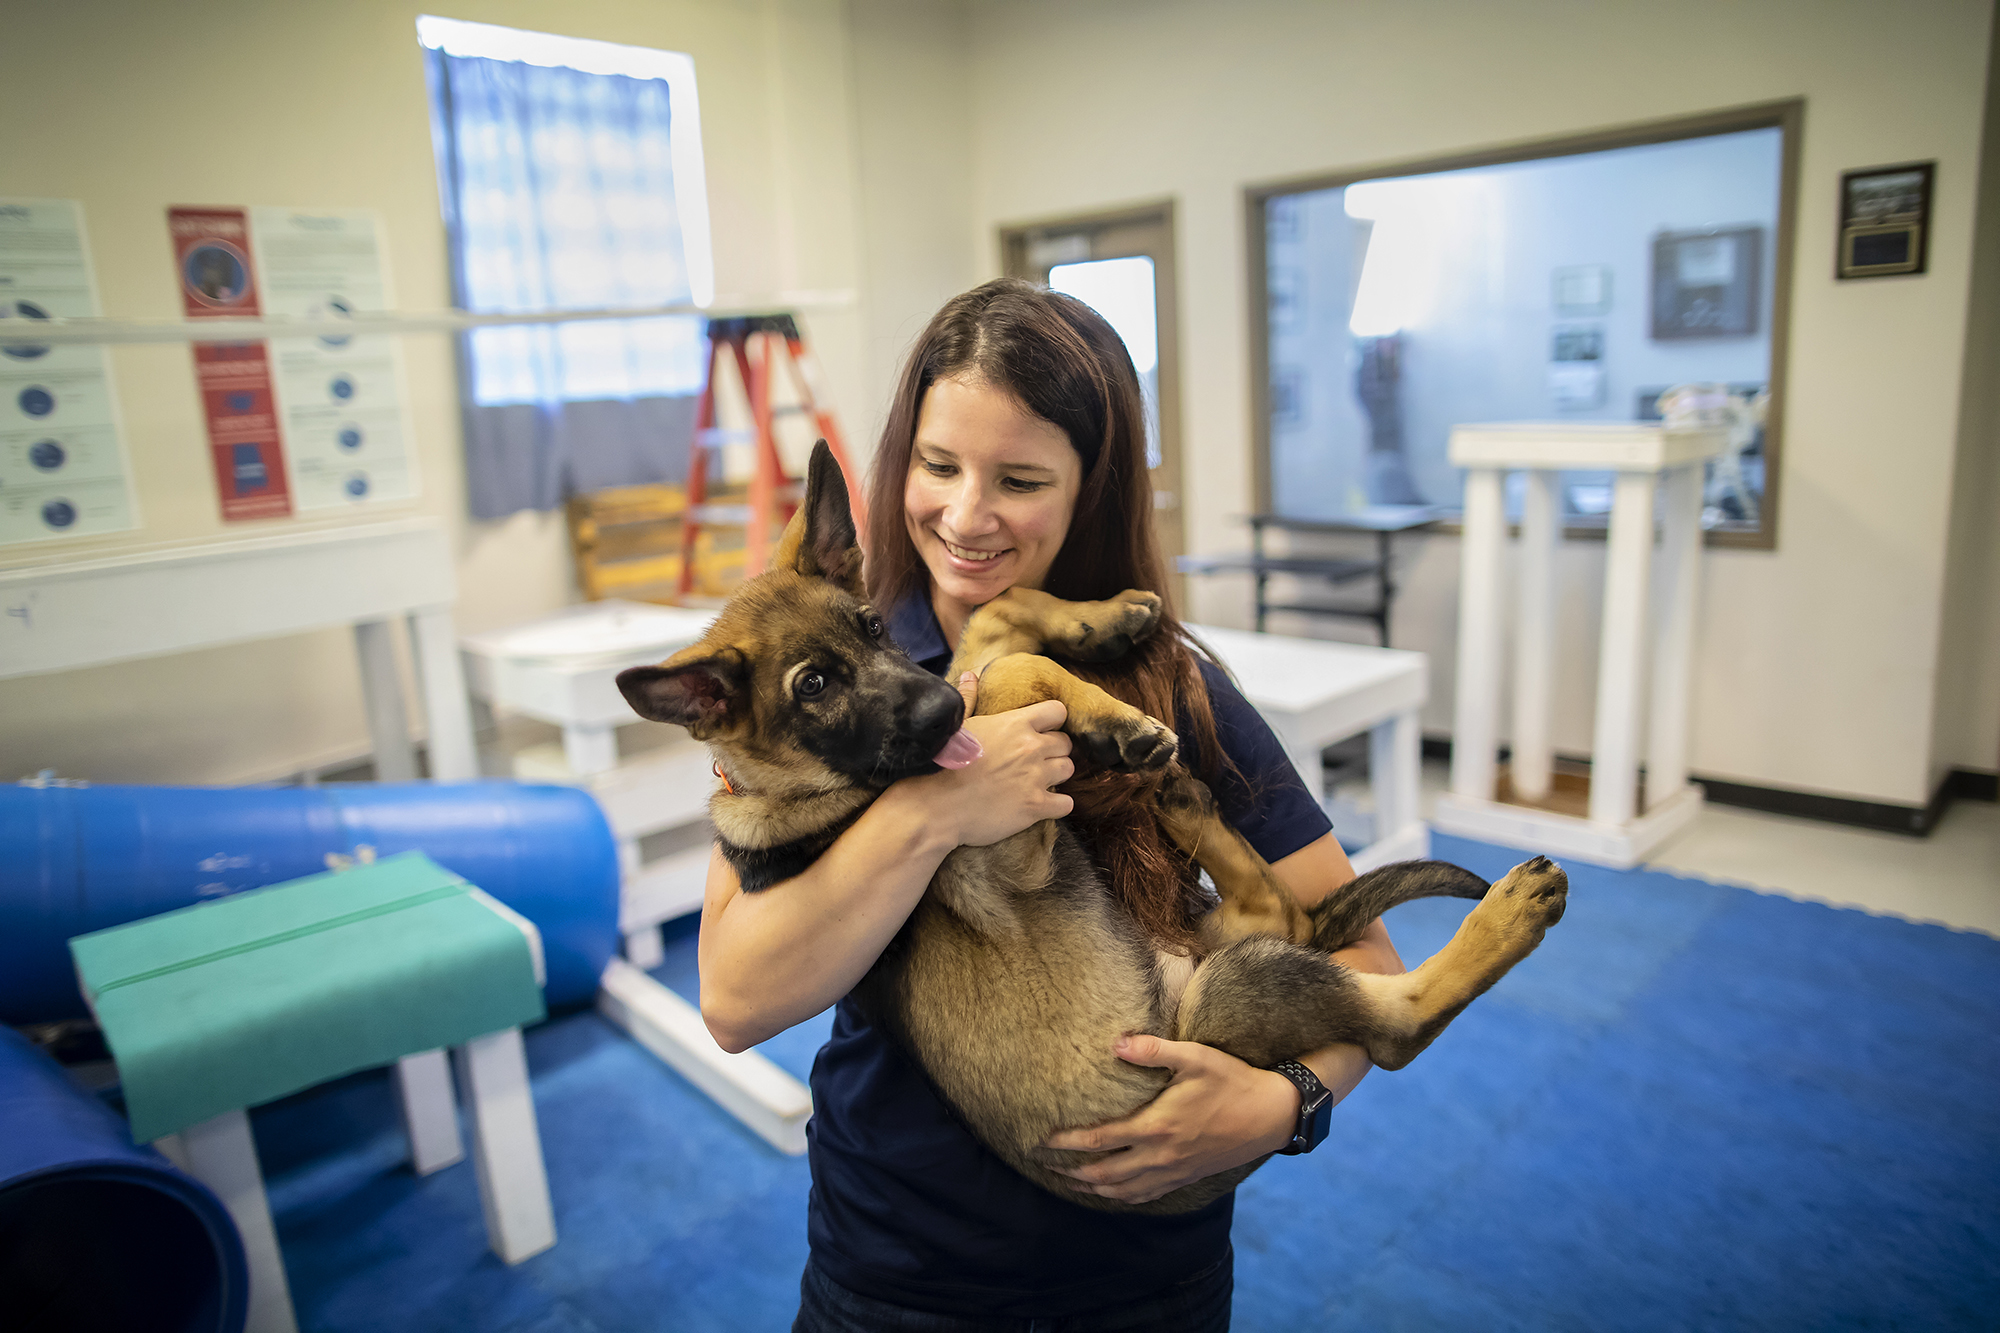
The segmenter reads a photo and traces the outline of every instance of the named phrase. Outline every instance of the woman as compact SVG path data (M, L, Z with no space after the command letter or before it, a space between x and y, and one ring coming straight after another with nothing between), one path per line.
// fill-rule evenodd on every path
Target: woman
M1145 1217L1090 1210L1031 1185L972 1139L914 1064L845 996L890 942L951 849L997 842L1043 819L1072 815L1115 892L1164 949L1186 954L1204 901L1193 871L1147 820L1131 818L1129 786L1111 774L1075 784L1083 805L1052 789L1073 777L1062 704L1052 701L967 722L985 753L967 768L897 782L800 877L759 894L744 894L721 857L712 860L699 941L704 1019L724 1048L741 1051L839 1001L833 1035L813 1068L811 1257L797 1330L1019 1328L1027 1318L1058 1318L1070 1329L1222 1329L1229 1323L1231 1197L1187 1216ZM1138 377L1116 332L1083 303L1026 283L998 280L947 303L917 343L898 389L874 465L867 543L869 594L912 659L941 672L972 609L1018 584L1074 599L1101 599L1130 586L1167 591L1153 528ZM1213 664L1196 659L1170 611L1153 637L1092 678L1157 717L1175 717L1184 757L1216 790L1225 812L1307 906L1352 878L1353 870L1271 733ZM1141 1034L1120 1041L1117 1057L1174 1072L1160 1096L1126 1120L1056 1134L1050 1145L1110 1154L1073 1172L1078 1192L1136 1203L1287 1146L1297 1126L1301 1094L1291 1081L1210 1048ZM1304 1060L1337 1099L1353 1089L1370 1065L1360 1048L1339 1045ZM1365 971L1403 970L1380 922L1340 960ZM957 683L971 701L978 685L969 675Z

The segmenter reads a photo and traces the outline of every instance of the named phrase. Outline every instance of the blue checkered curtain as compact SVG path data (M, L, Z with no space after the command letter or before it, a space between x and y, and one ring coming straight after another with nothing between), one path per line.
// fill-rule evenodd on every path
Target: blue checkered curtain
M457 303L474 312L655 305L690 300L690 288L675 201L667 82L474 57L428 48L434 134ZM684 477L704 362L701 321L693 316L481 329L467 335L461 349L469 505L479 519L554 507L571 493Z

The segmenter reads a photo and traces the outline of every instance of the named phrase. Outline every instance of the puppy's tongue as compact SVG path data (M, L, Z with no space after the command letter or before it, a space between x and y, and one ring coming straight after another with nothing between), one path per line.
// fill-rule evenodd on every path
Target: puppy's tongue
M962 769L983 755L983 749L969 731L961 728L949 739L933 761L938 766L949 769Z

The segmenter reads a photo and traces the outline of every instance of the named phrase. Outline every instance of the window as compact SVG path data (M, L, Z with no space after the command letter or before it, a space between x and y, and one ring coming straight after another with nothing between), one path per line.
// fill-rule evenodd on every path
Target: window
M424 16L417 21L430 75L435 150L457 302L466 310L501 313L708 303L714 296L693 62L685 55ZM701 319L691 315L634 320L600 320L474 330L464 341L468 465L474 515L490 518L522 508L550 508L571 492L683 476L693 409L679 401L699 392L705 367Z
M1422 504L1457 510L1463 479L1446 454L1453 425L1491 420L1658 420L1660 395L1674 385L1709 385L1700 404L1738 422L1731 450L1708 467L1703 524L1726 545L1773 545L1792 172L1797 104L1789 105L1489 155L1250 191L1252 238L1263 279L1258 343L1263 507L1293 518L1329 518L1377 504ZM1609 476L1572 472L1562 482L1567 527L1600 530L1609 506Z

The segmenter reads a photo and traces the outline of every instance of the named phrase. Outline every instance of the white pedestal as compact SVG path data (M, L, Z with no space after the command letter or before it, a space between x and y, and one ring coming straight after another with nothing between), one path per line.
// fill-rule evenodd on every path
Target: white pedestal
M1694 817L1701 805L1701 791L1687 782L1686 745L1689 686L1701 541L1699 514L1703 463L1726 447L1726 432L1621 423L1512 423L1457 427L1451 437L1451 461L1466 468L1458 670L1451 791L1434 808L1434 825L1452 833L1627 868ZM1585 817L1495 800L1503 657L1504 473L1527 472L1519 547L1511 784L1519 801L1541 801L1551 792L1555 562L1561 519L1556 473L1562 470L1609 470L1616 474L1609 528L1589 803ZM1655 494L1661 495L1659 577L1654 578ZM1646 773L1646 810L1637 803L1642 762Z
M1419 713L1428 696L1427 658L1421 653L1195 625L1188 627L1230 667L1245 697L1270 725L1315 797L1322 787L1321 752L1326 746L1365 732L1370 735L1370 775L1377 811L1375 841L1350 858L1358 873L1392 862L1428 856L1429 838L1419 807L1421 751Z

